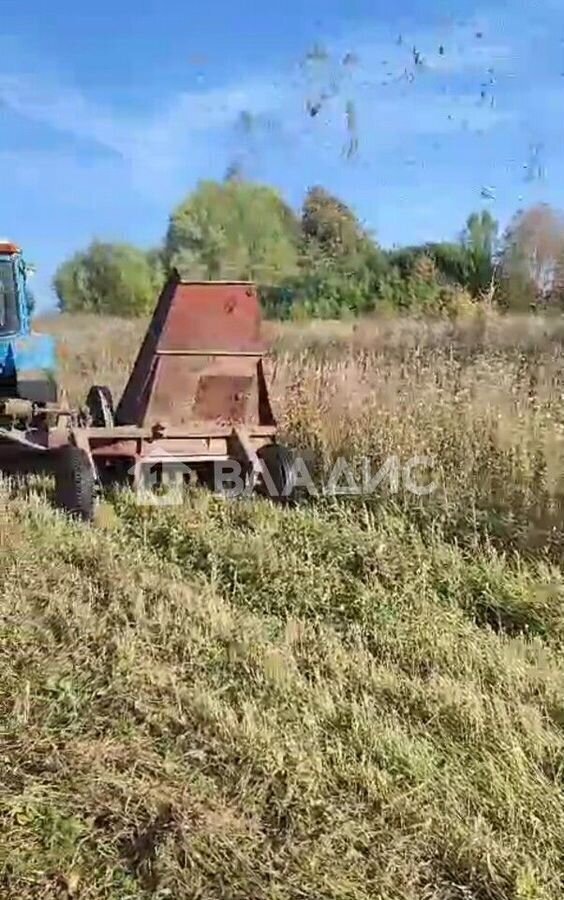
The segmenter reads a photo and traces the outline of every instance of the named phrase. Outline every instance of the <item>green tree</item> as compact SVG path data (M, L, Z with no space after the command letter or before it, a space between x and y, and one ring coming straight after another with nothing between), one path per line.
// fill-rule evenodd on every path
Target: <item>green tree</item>
M168 267L175 267L186 277L194 278L252 280L262 284L275 284L296 272L298 227L296 219L292 211L273 188L244 181L238 178L229 178L222 183L210 181L200 183L195 192L176 208L171 217L165 243L165 260Z
M465 286L476 296L483 294L489 289L493 282L495 271L495 261L498 250L498 223L487 209L479 213L474 212L468 217L466 225L461 237L461 243L467 253L468 267L467 280Z
M315 186L308 190L303 206L301 226L304 243L317 253L335 261L341 260L350 261L366 249L367 237L353 211L339 199L321 187Z
M493 258L497 249L498 233L499 225L488 210L482 210L480 213L474 212L469 215L463 232L461 241L463 245L472 249L480 253L489 258Z
M127 244L106 243L95 241L85 250L79 252L59 267L54 279L54 286L61 310L74 312L81 311L132 316L149 312L155 303L157 294L162 284L162 274L157 265L155 255L151 256L139 249Z
M487 210L469 216L458 242L430 242L420 245L404 247L389 254L390 265L397 267L403 278L409 280L422 256L432 260L434 264L438 284L459 286L470 292L475 297L479 297L489 289L494 275L494 264L498 243L497 239L498 225Z
M167 275L167 268L164 249L162 246L153 248L147 251L145 255L150 268L151 269L153 281L160 287L165 282Z
M446 279L441 273L433 255L423 249L415 255L415 248L409 248L409 268L401 269L399 265L394 265L389 273L382 280L380 287L381 304L384 308L412 315L436 316L454 318L473 314L475 306L469 293L460 282ZM400 252L400 259L406 267L405 257Z
M333 317L368 311L374 308L378 292L378 281L387 267L385 256L350 208L339 199L321 187L315 186L308 191L302 208L300 254L300 278L295 287L295 303L300 309L308 311L310 315Z

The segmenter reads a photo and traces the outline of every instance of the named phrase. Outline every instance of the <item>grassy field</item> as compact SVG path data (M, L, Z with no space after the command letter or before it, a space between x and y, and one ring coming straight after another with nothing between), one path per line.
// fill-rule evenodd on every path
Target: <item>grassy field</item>
M70 523L49 507L50 483L0 484L0 898L19 898L330 900L555 900L564 894L564 581L562 573L564 494L564 326L539 320L485 318L461 325L387 322L270 327L275 346L269 369L277 413L290 443L315 451L321 477L341 455L357 465L364 456L377 465L390 456L431 455L439 489L427 497L382 489L365 499L325 499L288 510L259 500L234 502L195 489L182 507L143 509L127 491L116 494L92 528ZM91 380L121 388L144 324L64 317L42 325L60 335L63 378L73 400L82 400Z

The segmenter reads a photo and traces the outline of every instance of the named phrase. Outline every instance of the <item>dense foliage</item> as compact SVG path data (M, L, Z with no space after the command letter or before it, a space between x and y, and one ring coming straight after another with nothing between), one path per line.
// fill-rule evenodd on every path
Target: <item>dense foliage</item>
M181 273L192 278L249 280L272 283L294 274L297 268L297 240L298 226L293 212L272 188L229 179L223 183L205 182L173 212L165 240L164 257L168 266L177 268Z
M78 253L60 267L56 274L54 285L62 308L69 311L86 311L100 313L118 313L124 315L138 315L149 311L154 304L156 292L159 288L161 280L157 260L135 247L125 244L113 244L94 241L86 250Z
M485 302L514 310L559 305L564 297L564 218L545 204L517 213L504 234L499 236L498 224L487 210L472 213L456 240L384 250L347 205L320 186L310 188L297 215L274 188L242 180L235 172L222 182L204 181L172 212L162 247L146 252L128 245L95 242L61 266L54 280L61 309L140 316L151 308L160 286L171 269L177 269L183 278L253 280L260 286L265 312L273 318L342 318L371 312L461 316Z

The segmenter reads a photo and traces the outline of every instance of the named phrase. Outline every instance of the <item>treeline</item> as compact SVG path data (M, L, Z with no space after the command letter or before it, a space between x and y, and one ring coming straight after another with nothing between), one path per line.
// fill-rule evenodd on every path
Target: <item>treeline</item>
M457 239L384 251L347 205L321 187L310 188L298 215L273 188L229 177L223 182L205 181L173 211L162 246L147 252L130 245L96 241L63 264L56 273L54 284L61 310L140 316L151 311L166 275L175 267L187 279L252 280L259 285L266 314L276 318L337 318L375 312L460 316L485 303L518 310L564 306L564 218L546 204L519 211L503 235L488 210L471 214Z

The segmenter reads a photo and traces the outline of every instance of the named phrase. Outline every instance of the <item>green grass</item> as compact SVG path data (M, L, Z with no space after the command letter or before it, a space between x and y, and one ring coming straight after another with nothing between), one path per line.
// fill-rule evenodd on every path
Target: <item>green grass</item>
M562 895L564 824L563 750L564 694L562 574L544 562L509 559L491 547L472 553L414 526L405 513L386 509L379 514L331 505L288 511L259 502L230 503L196 491L182 509L143 510L126 494L115 498L116 517L90 529L68 523L44 504L41 486L28 500L9 497L3 488L0 686L2 726L0 892L10 898L77 896L104 898L187 897L270 898L555 898Z

